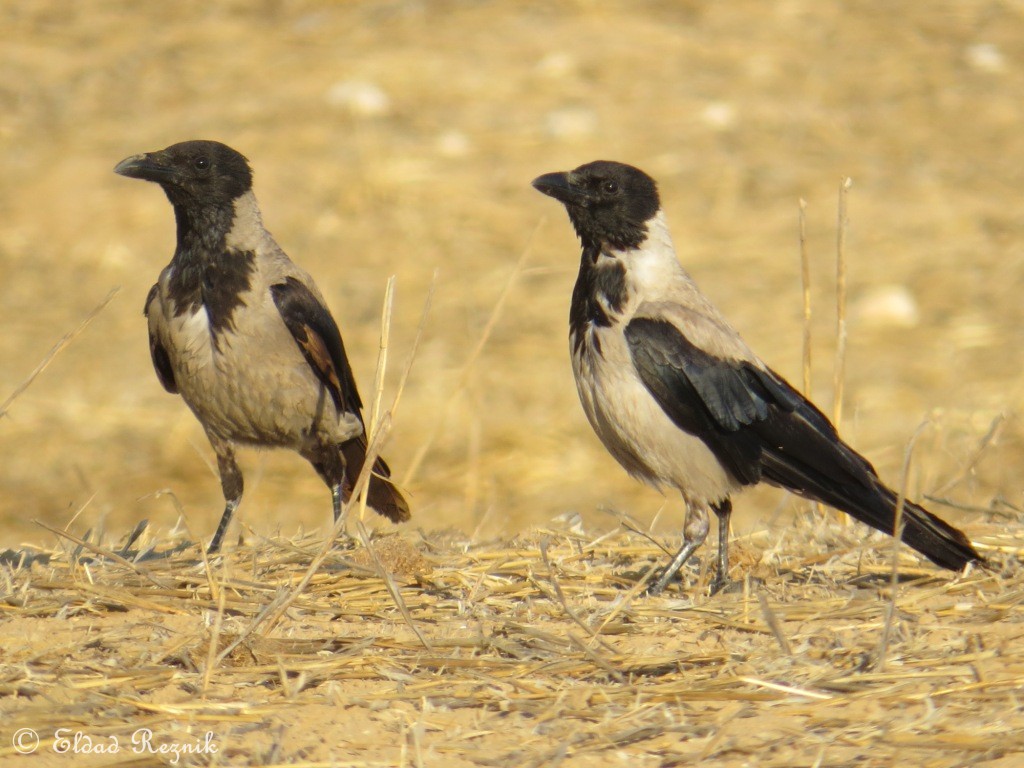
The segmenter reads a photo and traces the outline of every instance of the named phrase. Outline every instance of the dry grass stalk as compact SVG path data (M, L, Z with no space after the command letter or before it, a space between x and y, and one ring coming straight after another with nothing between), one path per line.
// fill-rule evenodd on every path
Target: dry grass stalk
M447 399L438 411L438 417L433 427L407 467L402 483L405 485L411 482L443 429L447 426L452 405L462 394L467 384L469 377L491 336L514 286L522 273L531 251L532 244L536 234L545 219L541 219L528 238L526 247L522 251L493 307L476 344L460 370L457 381Z
M369 553L374 564L378 575L383 581L388 591L406 623L426 649L430 651L434 649L415 623L406 603L392 575L381 560L376 550L373 546L364 525L360 520L356 527L360 540L365 549Z
M384 385L384 377L387 366L387 354L390 337L390 330L393 306L396 276L391 275L386 284L381 316L381 327L378 357L375 375L373 393L367 428L367 441L372 440L380 418L380 410ZM365 520L367 505L367 485L358 497L352 496L353 501L357 499L360 520Z
M811 399L812 347L812 337L811 328L812 312L810 276L810 261L807 244L806 229L806 212L807 204L805 200L799 199L799 248L800 252L803 318L802 368L803 378L803 391L805 396Z
M802 363L803 393L808 399L812 399L812 305L810 259L808 248L806 232L806 216L807 202L801 198L799 204L798 226L799 232L799 245L801 268L803 334L802 349ZM819 520L825 513L824 508L820 502L813 502L812 506Z
M836 347L833 376L833 422L837 430L842 431L843 406L845 382L845 371L848 335L847 324L846 238L848 227L847 203L849 190L852 186L852 179L844 176L839 189L837 220L836 267ZM851 521L848 516L836 513L844 527L850 525Z
M836 351L834 365L833 423L840 429L842 420L847 342L847 284L845 247L848 225L847 203L849 190L852 186L852 179L847 177L842 180L839 190L837 221L836 286Z
M201 689L204 695L208 692L212 674L219 661L217 651L223 623L226 598L226 590L220 588L214 594L213 589L214 581L211 580L211 596L216 595L217 608L210 634L207 656L204 668ZM224 583L227 581L228 565L228 558L222 558L222 571ZM204 565L208 570L208 563L204 556Z
M987 431L980 438L976 447L969 458L963 465L960 470L932 492L932 496L940 496L948 492L962 482L972 474L987 451L998 442L1000 436L1006 424L1007 418L1006 413L999 413L992 420Z
M342 513L331 529L295 586L288 590L281 590L270 604L264 607L241 636L218 654L218 663L224 659L260 627L264 636L279 622L286 612L304 591L330 553L337 538L341 533L346 523L347 509L343 509ZM363 492L372 472L372 467L390 430L390 417L386 414L382 418L373 439L368 444L364 466L354 486L351 498L356 498Z
M761 611L767 625L770 629L783 653L788 656L792 656L793 652L788 640L783 632L781 625L768 600L764 593L759 591L757 596Z
M0 420L6 415L11 405L35 380L53 361L60 352L89 325L92 321L113 299L119 291L119 287L112 288L105 298L72 330L63 335L28 376L8 397L0 406Z
M919 425L909 440L905 449L897 498L893 525L891 549L891 571L889 581L890 595L883 629L875 655L874 668L878 671L884 671L891 634L896 611L896 605L899 588L899 572L903 518L906 503L910 469L914 446L928 423L927 420Z

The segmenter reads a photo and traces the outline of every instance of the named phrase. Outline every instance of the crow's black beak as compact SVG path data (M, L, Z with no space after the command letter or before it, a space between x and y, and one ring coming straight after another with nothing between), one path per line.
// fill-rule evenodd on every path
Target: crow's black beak
M585 193L572 183L569 173L557 172L543 175L533 180L532 186L542 193L566 204L585 205L587 200Z
M174 169L163 163L159 153L146 153L128 157L116 165L114 169L115 173L126 177L147 180L160 183L170 179L174 174Z

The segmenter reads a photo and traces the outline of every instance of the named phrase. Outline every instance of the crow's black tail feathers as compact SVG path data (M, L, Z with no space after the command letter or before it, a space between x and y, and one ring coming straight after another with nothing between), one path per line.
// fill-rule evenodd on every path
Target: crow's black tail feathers
M766 453L763 466L764 479L807 498L827 504L882 532L893 536L897 502L897 495L882 483L868 463L850 449L846 449L851 457L860 460L856 463L848 462L846 467L854 472L834 473L844 479L837 481L801 463L773 453ZM986 562L962 532L908 499L904 505L902 516L902 541L941 567L958 571L971 562Z
M378 457L375 461L369 484L367 504L381 515L396 523L409 520L411 516L409 504L390 480L390 469L384 460ZM344 501L348 501L353 487L361 472L366 458L366 444L364 435L341 444L340 448L346 463L344 490Z
M984 559L974 548L963 532L947 523L919 505L906 500L902 511L902 541L941 567L958 571L963 569L970 562L984 563ZM879 483L879 491L887 507L892 509L892 517L894 522L897 503L896 494ZM892 535L892 526L889 530L879 528Z

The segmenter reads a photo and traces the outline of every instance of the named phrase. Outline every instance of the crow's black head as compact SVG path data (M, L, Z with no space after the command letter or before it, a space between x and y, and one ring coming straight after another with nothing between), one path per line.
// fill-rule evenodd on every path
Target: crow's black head
M226 145L215 141L193 140L172 145L163 150L132 156L120 162L114 169L116 173L127 177L148 180L160 184L173 205L189 207L226 206L252 188L252 171L245 157Z
M584 244L608 244L617 248L636 248L645 240L647 235L647 221L656 215L661 206L655 181L644 172L632 166L612 161L596 161L581 166L572 171L546 174L535 179L532 184L539 191L564 203L574 228Z

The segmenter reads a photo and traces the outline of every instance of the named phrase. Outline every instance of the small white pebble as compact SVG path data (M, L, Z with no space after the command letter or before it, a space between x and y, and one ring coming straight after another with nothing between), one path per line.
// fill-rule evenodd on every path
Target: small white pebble
M736 121L736 112L735 108L732 104L725 102L712 102L705 106L700 115L703 122L710 127L717 130L722 130L732 127Z
M977 70L992 73L1003 73L1006 68L1005 58L997 45L989 43L979 43L967 47L964 55L967 62L970 66Z
M545 127L548 134L556 138L577 138L594 134L598 126L598 119L596 114L593 110L583 107L566 107L549 112L545 120Z
M577 68L577 64L575 58L570 54L566 52L552 52L543 57L537 64L535 68L538 73L549 78L556 79L565 77L573 73Z
M852 315L856 322L874 328L909 328L917 326L920 321L920 312L916 300L911 292L904 286L896 284L889 284L872 288L853 303Z
M330 211L322 214L314 220L313 230L317 236L329 236L341 231L344 225L344 221L337 213Z
M352 114L361 117L376 117L383 116L389 113L391 109L391 99L383 89L374 83L361 80L343 80L335 83L328 90L325 97L328 104L347 111Z
M101 261L105 266L114 267L120 267L134 262L132 251L123 243L117 242L115 243L110 243L101 251Z
M436 149L441 156L452 158L463 157L469 154L473 148L470 139L462 132L455 130L448 130L438 136L436 142Z

